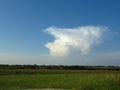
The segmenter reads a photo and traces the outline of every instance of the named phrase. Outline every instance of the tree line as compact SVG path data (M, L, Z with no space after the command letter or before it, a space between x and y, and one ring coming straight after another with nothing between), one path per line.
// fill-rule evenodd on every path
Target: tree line
M120 70L120 66L85 66L73 65L67 66L69 65L35 65L37 64L31 65L14 65L4 64L0 64L0 69L65 69L78 70Z

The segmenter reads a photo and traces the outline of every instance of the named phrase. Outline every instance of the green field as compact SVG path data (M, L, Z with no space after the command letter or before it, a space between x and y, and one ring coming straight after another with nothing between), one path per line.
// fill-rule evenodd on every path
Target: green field
M120 90L120 72L118 71L96 71L82 70L84 71L76 70L42 70L38 72L37 71L39 70L34 71L34 70L30 72L30 70L20 70L16 72L18 73L13 73L17 71L15 71L13 70L11 74L6 74L5 72L9 73L6 71L3 73L1 69L1 71L3 74L0 75L0 90L13 90L26 89L31 88L35 89L46 88L58 88L72 90ZM28 71L29 73L26 72ZM35 73L36 72L38 73Z

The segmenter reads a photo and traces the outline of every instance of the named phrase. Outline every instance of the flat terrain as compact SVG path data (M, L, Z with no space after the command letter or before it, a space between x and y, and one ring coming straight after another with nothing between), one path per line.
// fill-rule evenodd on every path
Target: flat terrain
M46 70L30 69L10 70L6 69L6 70L1 69L0 72L0 90L13 90L32 89L44 89L48 88L57 89L77 90L120 90L120 71L102 70L60 70L54 69Z

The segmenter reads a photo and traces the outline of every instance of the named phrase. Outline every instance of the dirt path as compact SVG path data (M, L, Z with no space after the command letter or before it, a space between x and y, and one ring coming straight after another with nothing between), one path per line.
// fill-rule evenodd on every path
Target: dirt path
M45 89L20 89L23 90L68 90L66 89L55 89L51 88L47 88Z

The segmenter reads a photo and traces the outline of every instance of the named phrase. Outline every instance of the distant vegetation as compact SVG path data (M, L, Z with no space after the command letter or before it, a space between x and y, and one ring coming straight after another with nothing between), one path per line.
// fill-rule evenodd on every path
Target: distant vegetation
M61 65L57 66L53 65L40 65L42 66L36 65L0 65L0 90L16 90L32 88L34 89L45 88L58 88L72 90L120 90L120 67L118 66L76 66L65 66Z
M66 69L79 70L120 70L120 66L83 66L75 65L71 66L61 65L35 65L37 64L33 65L3 65L5 64L2 65L1 63L0 68L1 69Z

